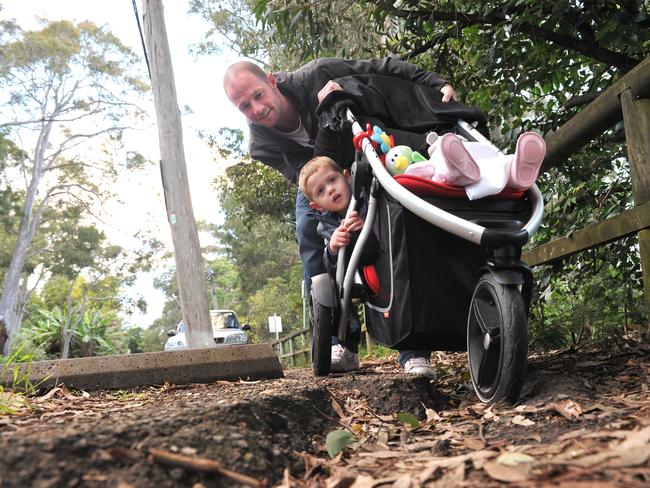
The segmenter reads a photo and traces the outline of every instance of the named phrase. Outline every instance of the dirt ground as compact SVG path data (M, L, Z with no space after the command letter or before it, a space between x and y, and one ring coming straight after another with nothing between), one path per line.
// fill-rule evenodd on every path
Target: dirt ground
M434 381L406 376L399 371L393 359L362 362L361 371L315 379L307 369L286 370L284 379L154 387L125 391L74 392L59 387L31 400L31 408L22 408L18 414L0 416L0 487L210 487L255 486L344 488L446 486L554 486L571 487L650 486L650 395L648 387L650 345L632 341L601 350L530 355L527 382L517 405L484 406L474 395L467 371L466 355L435 353L434 362L440 377ZM335 437L342 439L338 454Z

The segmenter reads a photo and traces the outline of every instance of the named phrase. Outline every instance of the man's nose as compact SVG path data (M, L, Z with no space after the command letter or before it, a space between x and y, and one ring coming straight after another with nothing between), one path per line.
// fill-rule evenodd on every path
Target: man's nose
M264 105L260 103L256 102L254 102L251 104L253 112L256 115L261 115L264 111Z

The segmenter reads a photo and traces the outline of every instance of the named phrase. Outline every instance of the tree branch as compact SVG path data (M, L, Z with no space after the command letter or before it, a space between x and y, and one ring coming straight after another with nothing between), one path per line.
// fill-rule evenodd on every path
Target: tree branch
M539 37L559 46L573 50L593 59L618 68L624 71L628 71L638 64L641 60L624 55L599 46L592 42L586 43L579 39L565 34L552 31L533 25L528 22L518 22L509 20L502 16L496 15L490 15L484 16L459 12L427 11L416 10L406 11L390 7L391 14L407 19L419 18L430 23L434 21L442 21L455 22L463 27L474 25L497 25L507 23L511 24L513 32L529 34L531 38Z

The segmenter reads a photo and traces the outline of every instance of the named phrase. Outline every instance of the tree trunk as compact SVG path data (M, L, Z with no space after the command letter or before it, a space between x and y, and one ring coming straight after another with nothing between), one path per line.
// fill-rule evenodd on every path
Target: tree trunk
M19 301L21 275L27 256L28 246L31 241L30 237L21 233L6 274L1 297L0 298L0 337L4 336L4 341L2 354L8 355L10 350L11 342L17 332L18 324L16 320L18 316L17 310L20 306Z
M49 138L52 126L52 122L47 122L42 125L37 143L32 166L31 179L25 197L16 245L6 274L0 299L0 344L2 348L2 354L8 355L10 350L12 340L16 333L19 326L15 319L20 316L15 312L19 302L19 293L22 273L42 212L42 205L35 208L36 198L44 167L44 154L49 142Z

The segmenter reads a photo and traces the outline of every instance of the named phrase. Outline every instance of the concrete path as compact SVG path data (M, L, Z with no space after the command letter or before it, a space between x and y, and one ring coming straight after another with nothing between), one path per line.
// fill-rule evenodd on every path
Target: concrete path
M127 388L150 385L197 383L204 383L220 380L251 380L283 377L282 368L276 355L271 346L267 344L239 345L202 349L145 353L123 355L31 362L30 380L32 384L50 387L62 383L71 388L87 390L111 388ZM18 363L18 368L22 376L27 370L29 363ZM4 386L11 386L12 370L3 379Z

